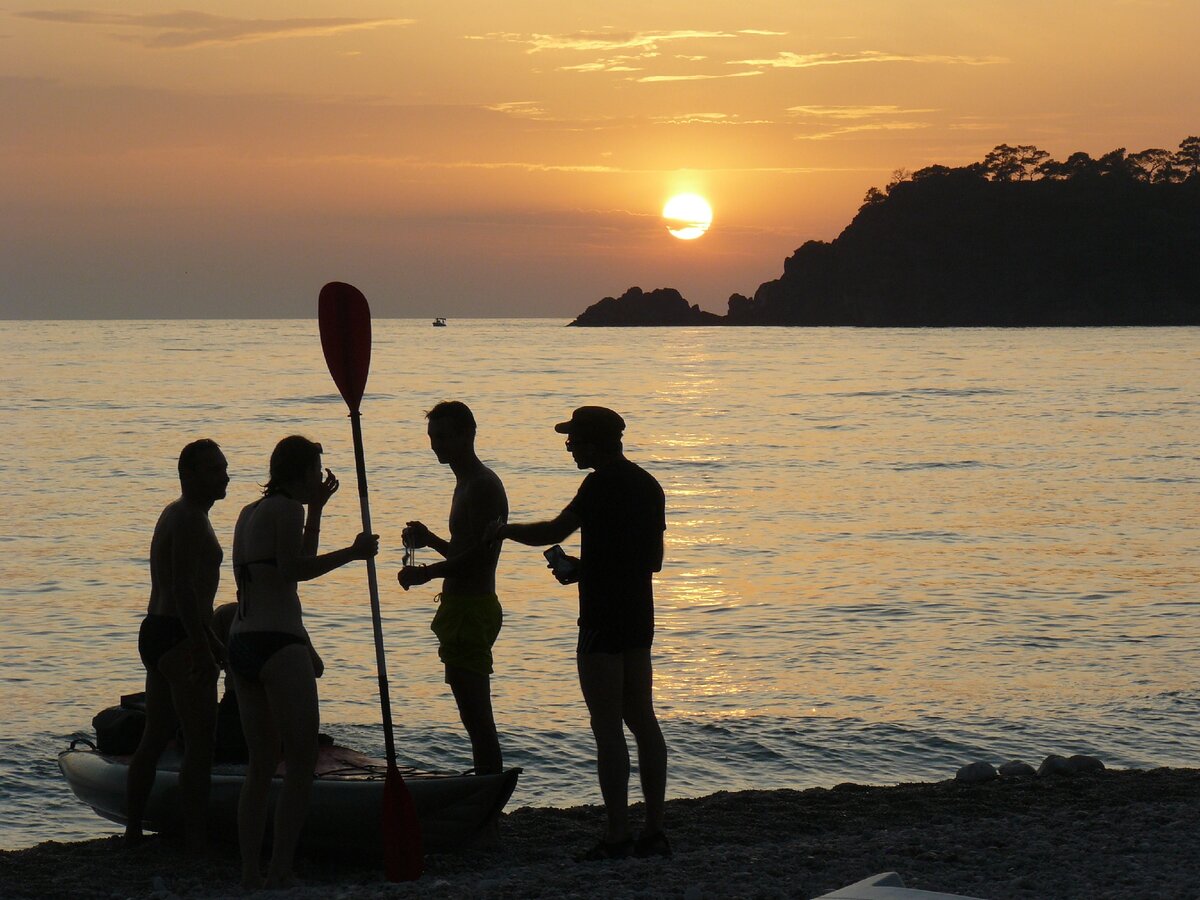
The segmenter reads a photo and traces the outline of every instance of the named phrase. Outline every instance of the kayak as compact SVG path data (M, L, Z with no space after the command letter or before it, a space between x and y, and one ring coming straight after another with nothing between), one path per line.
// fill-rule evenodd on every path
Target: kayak
M375 858L383 856L380 829L386 762L335 744L321 745L300 845L306 849ZM423 846L426 852L441 852L469 846L495 821L513 793L521 768L512 768L498 774L454 774L425 772L401 767L400 771L413 798L421 828ZM86 741L75 740L58 758L59 767L76 797L101 816L122 825L127 823L126 786L129 756L102 753ZM208 812L210 833L236 842L236 810L246 765L239 763L216 763L213 768ZM154 786L142 821L147 830L165 832L178 830L179 753L170 747L159 760ZM278 792L282 773L277 771L271 790L272 801Z

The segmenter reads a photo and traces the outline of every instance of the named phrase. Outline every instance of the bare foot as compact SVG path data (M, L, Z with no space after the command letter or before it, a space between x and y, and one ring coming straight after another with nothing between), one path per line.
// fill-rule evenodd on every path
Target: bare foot
M263 877L256 867L254 870L243 870L241 885L245 890L253 892L263 889L265 885Z

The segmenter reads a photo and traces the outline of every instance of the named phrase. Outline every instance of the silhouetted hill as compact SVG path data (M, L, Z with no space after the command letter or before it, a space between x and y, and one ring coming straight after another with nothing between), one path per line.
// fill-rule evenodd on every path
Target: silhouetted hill
M663 288L646 293L639 287L631 287L619 298L607 297L589 307L570 324L581 326L634 326L701 325L721 324L725 321L721 316L700 310L699 305L689 305L676 289Z
M1200 138L1187 138L1176 153L1156 149L1128 155L1122 148L1095 160L1079 152L1061 164L1036 147L999 145L982 163L955 169L935 165L910 175L901 171L884 190L872 188L852 223L833 242L809 241L785 261L782 277L762 284L751 298L733 294L721 323L755 325L967 326L1114 325L1200 325ZM574 324L645 324L637 297L629 294L609 307L603 320L582 321L611 297L591 309ZM673 308L687 308L687 302L674 291Z

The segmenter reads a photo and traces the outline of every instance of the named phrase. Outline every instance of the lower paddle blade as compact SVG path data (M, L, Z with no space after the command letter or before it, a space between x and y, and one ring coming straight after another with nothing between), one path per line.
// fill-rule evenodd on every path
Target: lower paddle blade
M319 324L322 347L329 370L341 394L352 413L359 409L368 376L371 351L371 320L369 306L363 294L354 286L340 282L331 282L322 288L319 298Z
M419 822L414 801L398 770L393 764L388 764L384 788L382 814L382 832L385 872L389 882L410 881L420 878L423 871L423 853Z

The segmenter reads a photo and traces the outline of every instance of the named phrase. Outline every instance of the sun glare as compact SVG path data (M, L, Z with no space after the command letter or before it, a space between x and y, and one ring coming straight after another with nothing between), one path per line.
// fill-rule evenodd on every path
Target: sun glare
M665 204L662 213L669 233L676 238L683 240L694 240L704 235L711 225L713 216L710 204L701 196L690 193L674 195Z

